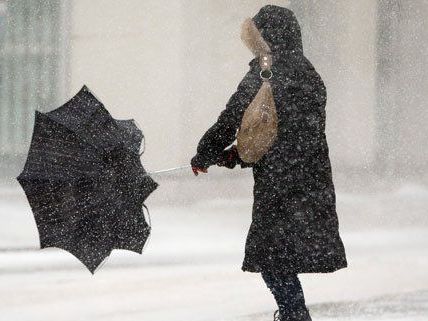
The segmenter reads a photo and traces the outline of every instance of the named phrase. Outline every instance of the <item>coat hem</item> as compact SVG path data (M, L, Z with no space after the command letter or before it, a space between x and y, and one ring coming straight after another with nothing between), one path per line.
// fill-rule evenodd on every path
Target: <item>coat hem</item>
M310 269L303 269L293 270L291 269L289 270L285 268L281 270L288 273L296 274L317 273L332 273L337 271L348 267L348 266L347 262L345 264L333 267L321 269L314 269L316 268ZM272 269L269 269L263 270L262 268L258 267L253 267L255 268L243 266L242 265L241 270L244 272L256 273L260 273L264 271L268 271Z

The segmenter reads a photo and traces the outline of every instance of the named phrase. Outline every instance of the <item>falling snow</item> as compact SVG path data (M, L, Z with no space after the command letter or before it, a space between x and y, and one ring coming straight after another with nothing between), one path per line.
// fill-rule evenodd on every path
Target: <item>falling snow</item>
M65 0L0 0L0 261L0 321L186 320L193 321L271 321L278 306L264 281L269 272L276 287L272 291L285 314L307 316L295 278L289 274L298 274L307 306L313 321L426 321L428 317L428 190L427 107L428 2L424 1L336 1L278 0L269 5L264 1L161 1ZM258 129L245 115L251 105L258 112L251 116L270 125ZM235 138L240 134L251 143L246 145ZM257 153L257 160L250 161L249 152ZM242 119L250 130L245 133Z

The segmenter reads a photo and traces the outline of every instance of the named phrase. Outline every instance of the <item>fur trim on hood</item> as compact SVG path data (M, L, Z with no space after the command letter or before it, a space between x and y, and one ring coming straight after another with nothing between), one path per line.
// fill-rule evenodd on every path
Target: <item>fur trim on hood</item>
M257 57L269 54L271 50L270 50L269 46L262 36L260 32L257 28L254 22L251 18L246 18L241 27L241 39L244 43L253 53Z

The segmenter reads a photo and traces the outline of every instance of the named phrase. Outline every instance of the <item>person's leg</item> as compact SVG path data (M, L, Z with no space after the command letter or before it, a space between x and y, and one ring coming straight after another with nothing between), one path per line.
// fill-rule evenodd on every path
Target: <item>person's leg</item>
M280 320L303 321L311 320L307 308L306 308L304 296L301 284L296 274L288 274L268 272L262 272L262 276L266 284L272 293L278 306L279 310Z

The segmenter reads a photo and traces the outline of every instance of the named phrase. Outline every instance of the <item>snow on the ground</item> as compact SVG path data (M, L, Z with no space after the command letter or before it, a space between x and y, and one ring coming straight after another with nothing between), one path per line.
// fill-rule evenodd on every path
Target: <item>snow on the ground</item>
M355 321L360 320L403 321L426 321L428 314L428 291L414 291L416 292L404 293L396 295L382 296L368 300L358 301L348 301L332 303L323 303L310 305L309 308L313 319L325 321L336 320ZM262 313L261 314L232 319L223 319L230 321L265 321L270 319L271 314Z
M84 321L88 320L197 321L272 321L274 301L259 275L240 272L245 239L250 220L251 201L218 201L187 206L162 207L151 206L153 233L142 256L124 251L114 251L102 268L93 277L72 255L60 250L50 249L37 251L38 239L31 212L23 195L13 193L0 199L0 216L2 220L0 227L0 321ZM406 186L390 193L358 195L338 193L338 211L340 215L341 231L348 255L349 268L330 274L307 274L301 276L307 302L315 321L347 320L428 321L428 227L426 215L428 200L426 190Z

